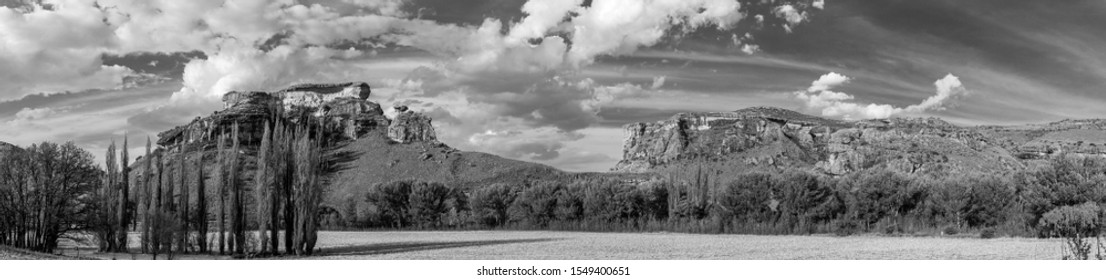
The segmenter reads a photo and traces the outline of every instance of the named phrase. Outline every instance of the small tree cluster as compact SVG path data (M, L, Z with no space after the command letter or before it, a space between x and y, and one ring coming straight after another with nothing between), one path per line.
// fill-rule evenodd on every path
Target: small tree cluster
M56 249L60 238L80 238L70 233L87 230L99 231L98 222L101 218L96 207L104 205L95 199L102 194L104 174L93 162L93 155L70 142L61 145L45 142L22 149L0 151L0 244L51 253Z

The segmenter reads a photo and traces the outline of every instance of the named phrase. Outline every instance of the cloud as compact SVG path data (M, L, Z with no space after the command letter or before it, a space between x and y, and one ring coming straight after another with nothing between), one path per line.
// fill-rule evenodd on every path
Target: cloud
M966 95L967 91L961 82L959 78L951 74L949 74L934 83L937 90L936 95L929 97L919 104L910 106L905 109L908 111L918 112L932 110L944 110L946 105L949 101L958 97Z
M785 4L774 8L773 12L777 17L786 21L786 23L783 27L789 34L795 26L797 26L808 19L808 13L801 11L794 6L789 4Z
M813 7L819 9L824 9L825 7L825 1L823 0L815 0L812 4Z
M862 119L881 119L890 117L897 114L906 113L920 113L944 110L950 101L967 94L967 90L956 76L950 74L935 82L936 94L927 98L918 104L901 108L886 104L862 104L851 101L856 97L846 93L830 90L848 82L852 79L839 73L832 72L822 76L811 85L807 90L794 93L797 98L803 101L808 109L819 110L822 116L831 117L839 117L847 120Z
M223 93L239 90L275 90L295 83L314 82L334 82L345 81L353 77L348 72L355 69L347 60L361 56L362 52L355 50L337 50L319 47L297 48L286 46L279 46L267 52L256 49L244 49L221 52L202 60L193 60L185 65L183 77L184 87L174 95L172 101L176 102L195 99L221 100Z
M53 8L48 10L38 3L26 8L16 8L0 7L0 41L0 84L0 100L16 99L26 95L41 92L77 91L90 88L112 88L121 84L123 77L132 73L128 68L103 65L99 55L114 45L110 28L102 24L98 9L94 8L89 1L44 1Z
M666 77L664 76L658 76L653 79L653 83L650 87L651 90L657 90L664 86L664 85L666 81Z
M831 72L822 76L817 80L813 82L811 86L807 91L810 92L816 92L825 91L829 89L848 82L850 78L835 72Z
M581 134L565 132L551 127L540 127L542 128L519 130L491 130L469 136L468 142L474 146L487 147L489 152L512 158L539 161L546 161L560 157L560 150L565 146L564 142L577 140L581 139Z
M130 114L98 129L118 131L121 120L147 131L160 131L220 108L220 96L231 90L275 90L295 83L370 80L381 103L409 103L451 125L441 130L448 144L548 162L565 153L565 143L579 140L577 132L600 123L599 111L611 102L648 95L665 86L667 77L655 75L652 81L595 81L582 74L584 67L592 66L599 57L626 55L703 29L734 30L745 17L742 4L763 1L709 0L531 0L521 3L521 17L488 16L482 21L458 24L426 20L403 0L197 0L45 0L51 8L0 8L0 30L7 40L0 42L0 60L6 67L0 70L0 92L18 92L0 97L16 99L40 91L73 91L92 88L119 88L143 79L162 80L143 74L181 75L181 86L165 104L142 103L143 107L127 107ZM379 53L406 51L425 57L434 55L436 60L425 63L397 63L408 68L382 71L371 65ZM187 54L179 64L158 60L127 64L102 61L141 61L128 55L136 53ZM747 53L760 48L744 41ZM792 8L801 13L808 6L800 5Z

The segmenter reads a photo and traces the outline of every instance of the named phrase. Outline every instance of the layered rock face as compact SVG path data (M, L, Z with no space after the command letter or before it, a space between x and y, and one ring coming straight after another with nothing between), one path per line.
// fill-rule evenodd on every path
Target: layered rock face
M274 114L280 113L290 121L297 121L299 116L307 115L322 121L343 134L330 137L344 139L357 139L374 130L390 129L394 125L385 115L379 104L367 100L372 91L366 83L344 83L342 84L308 84L295 86L275 92L231 92L223 95L224 109L206 117L199 117L190 123L159 134L158 144L162 146L170 146L180 142L213 141L214 137L225 131L230 132L234 124L239 124L242 141L246 143L258 143L262 133L264 121ZM409 137L407 142L433 140L434 133L430 118L414 112L409 112L403 121L407 125L417 126L423 134L431 137Z
M401 143L422 142L437 142L435 131L431 124L431 119L424 115L410 111L406 106L399 106L394 108L397 112L397 114L388 127L387 136L394 141Z
M669 119L652 123L634 123L624 127L628 136L623 146L623 158L612 171L642 172L668 169L688 164L710 164L724 167L725 172L753 168L796 167L813 169L830 175L840 175L877 166L884 166L907 172L939 173L972 170L990 172L1014 170L1025 167L1025 158L1042 157L1062 151L1089 154L1106 154L1096 147L1106 148L1106 139L1106 122L1082 121L1031 127L959 127L935 118L917 119L898 118L847 122L814 117L783 109L759 107L730 112L704 113L681 113ZM1066 139L1062 144L1048 139Z

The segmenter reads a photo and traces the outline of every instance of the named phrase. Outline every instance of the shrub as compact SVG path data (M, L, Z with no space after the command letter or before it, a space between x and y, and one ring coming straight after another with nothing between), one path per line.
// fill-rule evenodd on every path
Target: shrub
M959 234L960 231L959 230L956 226L947 226L942 230L942 234L945 235L955 235Z
M838 220L834 222L834 233L838 236L849 236L858 233L859 229L859 225L856 221L852 220Z
M1102 230L1102 210L1095 202L1088 202L1075 206L1065 206L1054 209L1044 214L1039 225L1050 237L1059 237L1064 238L1065 244L1069 251L1065 253L1064 259L1074 259L1085 260L1089 258L1092 244L1086 238L1097 238Z
M897 224L892 224L885 227L883 232L887 235L893 235L898 233L902 233L904 231L902 227Z
M992 228L984 228L980 233L980 238L985 239L991 239L996 237L996 230Z

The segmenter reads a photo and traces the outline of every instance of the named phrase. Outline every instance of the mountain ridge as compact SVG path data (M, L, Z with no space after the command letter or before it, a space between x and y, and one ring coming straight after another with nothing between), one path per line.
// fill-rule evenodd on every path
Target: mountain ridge
M611 171L637 173L678 171L680 166L706 166L728 173L767 168L798 167L830 175L842 175L876 166L887 166L909 173L923 172L939 174L974 171L1003 173L1028 168L1038 160L1062 153L1106 157L1106 120L1097 119L1060 121L1051 123L1010 126L958 126L938 118L896 118L847 121L823 118L774 107L752 107L728 112L679 113L665 120L634 123L623 126L627 136L623 146L623 158Z

